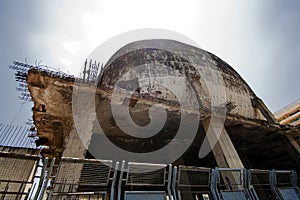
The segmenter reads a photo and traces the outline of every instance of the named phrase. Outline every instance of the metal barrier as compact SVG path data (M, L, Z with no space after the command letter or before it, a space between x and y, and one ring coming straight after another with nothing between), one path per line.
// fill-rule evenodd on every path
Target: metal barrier
M48 162L48 157L41 160L39 156L35 155L21 154L0 151L0 200L13 199L27 199L40 200L44 198L45 191L48 190L48 199L91 199L112 200L116 199L121 200L138 200L142 199L153 200L255 200L263 199L278 200L293 200L300 199L300 191L296 184L297 178L296 172L292 170L271 170L217 168L213 169L207 168L180 165L179 167L163 164L158 164L127 162L123 161L120 169L119 162L114 163L110 160L84 159L62 157L58 167L54 178L49 182L52 169L54 166L55 158ZM118 191L115 190L117 180L118 182ZM39 171L37 167L42 167Z
M212 169L208 168L185 166L180 165L177 169L176 165L173 169L173 173L172 186L173 196L175 200L208 200L212 199L212 196L210 191L211 175L211 170Z
M19 154L7 152L0 152L0 200L9 199L13 200L18 199L30 199L34 196L34 192L29 191L39 191L38 184L38 180L34 185L34 178L40 178L35 176L38 166L39 162L39 158L37 155ZM39 183L44 180L40 179ZM35 200L39 196L35 197L34 198Z
M211 189L213 197L216 200L244 200L251 199L251 196L249 194L244 182L245 174L245 170L244 169L222 168L216 168L212 170Z
M69 158L63 157L60 162L54 181L52 183L52 188L48 196L48 199L80 199L84 198L91 199L97 199L106 200L110 196L110 199L114 199L114 186L116 181L117 175L117 171L119 164L117 161L115 165L115 170L113 167L113 162L110 160L82 159L74 158ZM107 194L110 192L110 195Z
M270 170L266 170L250 169L251 170L247 170L246 180L246 184L248 189L249 194L251 195L252 199L256 200L263 199L275 199L275 197L272 192L271 190L270 179Z
M277 199L284 200L295 200L299 199L300 200L300 193L299 189L296 184L297 182L297 175L295 171L291 170L272 170L270 174L270 178L271 188L275 195L276 195Z
M171 188L172 165L156 164L142 163L128 162L127 167L124 160L122 163L118 188L118 200L124 199L125 200L138 200L142 199L155 200L164 200L166 199L173 200Z

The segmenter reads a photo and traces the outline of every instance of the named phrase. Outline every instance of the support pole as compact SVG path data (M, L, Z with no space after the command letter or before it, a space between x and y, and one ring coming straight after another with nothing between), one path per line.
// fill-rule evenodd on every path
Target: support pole
M240 169L244 168L244 166L240 159L238 154L225 128L222 120L206 120L202 123L204 128L209 142L218 166L220 168L240 168ZM226 177L222 176L222 178L226 184L228 181L232 184L238 184L241 180L241 178L239 177L234 176L231 172L226 173ZM220 134L218 134L218 131L222 131L218 139L217 136ZM216 143L213 141L217 141ZM214 146L212 145L215 144Z

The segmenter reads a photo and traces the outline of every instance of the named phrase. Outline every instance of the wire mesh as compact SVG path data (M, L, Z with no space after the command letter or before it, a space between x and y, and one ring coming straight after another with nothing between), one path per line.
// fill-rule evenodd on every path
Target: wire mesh
M178 175L178 185L181 186L187 186L191 187L202 186L206 186L208 187L210 183L211 171L211 169L209 168L191 167L183 166L179 166Z
M32 186L34 175L36 171L38 158L37 156L24 155L20 155L4 152L0 152L0 199L13 199L11 200L20 199L25 199L29 194L29 190Z
M135 163L129 162L128 165L128 169L126 181L126 185L130 185L151 186L149 185L156 186L163 186L165 185L167 173L166 170L167 165L148 164L142 163Z
M5 180L10 181L8 180L21 181L27 181L31 182L32 181L32 177L29 179L33 169L36 162L36 160L34 159L30 159L10 158L0 157L0 176L1 180Z
M91 192L95 193L100 192L101 188L107 187L111 178L112 165L112 161L98 160L81 159L71 158L62 158L60 165L58 169L54 183L54 195L62 195L66 194L68 196L72 195L69 193L87 192ZM78 194L74 194L71 196L78 196Z
M140 199L147 200L164 200L166 199L166 195L164 191L126 191L125 194L125 198L123 199L130 200L142 200Z

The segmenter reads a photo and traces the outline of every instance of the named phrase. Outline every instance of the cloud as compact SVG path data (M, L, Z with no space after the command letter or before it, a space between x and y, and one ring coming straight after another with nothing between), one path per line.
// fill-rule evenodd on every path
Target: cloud
M80 49L80 43L78 41L74 40L66 42L63 43L63 45L64 49L66 50L73 55L77 55Z

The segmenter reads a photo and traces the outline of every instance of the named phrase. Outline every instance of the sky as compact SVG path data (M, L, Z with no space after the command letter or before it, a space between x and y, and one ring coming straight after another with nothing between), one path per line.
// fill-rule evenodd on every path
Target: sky
M7 67L14 61L26 62L30 64L41 63L72 74L78 74L85 60L94 49L110 38L122 33L136 29L153 28L170 30L181 34L196 42L200 47L216 55L232 66L246 81L257 95L262 99L271 111L275 112L300 97L300 75L300 1L296 0L281 1L277 0L230 0L226 1L216 0L188 0L182 1L170 0L154 0L150 1L134 0L91 0L87 1L69 0L36 1L32 0L21 1L11 0L9 1L0 1L0 75L1 105L0 123L24 124L27 119L31 118L32 103L23 104L18 98L18 92L14 90L17 84L14 80L14 73Z

